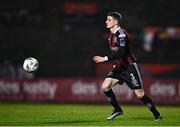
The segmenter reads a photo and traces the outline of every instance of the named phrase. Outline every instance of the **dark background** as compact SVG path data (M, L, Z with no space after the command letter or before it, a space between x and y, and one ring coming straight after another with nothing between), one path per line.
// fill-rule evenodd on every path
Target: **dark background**
M126 29L130 36L132 50L138 59L140 63L149 63L176 64L180 63L180 52L179 48L180 44L180 32L174 37L159 38L159 33L167 31L168 28L173 28L180 29L180 1L176 0L169 1L167 0L104 0L95 1L91 0L74 0L70 1L62 0L1 0L0 3L0 77L8 77L14 68L14 76L16 77L19 73L18 69L22 68L23 61L28 57L36 57L40 64L39 70L35 74L36 77L96 77L96 66L92 60L93 55L103 55L109 52L106 40L106 33L107 31L105 27L106 14L110 11L117 11L121 13L123 17L122 27ZM145 28L150 26L157 28L153 42L151 51L145 51L143 48L143 35ZM71 4L75 8L70 8Z

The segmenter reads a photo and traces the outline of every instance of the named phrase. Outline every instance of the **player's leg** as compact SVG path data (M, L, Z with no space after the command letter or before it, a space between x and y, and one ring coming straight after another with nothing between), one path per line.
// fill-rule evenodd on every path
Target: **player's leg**
M157 110L154 104L150 98L146 95L145 94L143 89L143 85L140 71L138 65L135 63L133 63L133 64L129 66L129 67L125 73L126 79L125 79L129 87L134 90L134 91L136 95L139 99L142 102L147 106L149 110L153 113L155 120L159 120L163 118L161 117L159 112Z
M162 117L156 108L152 100L150 99L152 98L150 98L145 94L143 89L138 89L134 90L134 91L136 95L142 103L144 103L151 112L153 113L154 119L155 120L157 121L162 119Z
M112 78L106 78L103 83L102 85L102 89L106 96L110 104L114 107L114 111L113 112L107 119L108 120L112 120L117 116L123 114L123 112L117 101L116 97L112 89L113 86L117 84L119 80Z

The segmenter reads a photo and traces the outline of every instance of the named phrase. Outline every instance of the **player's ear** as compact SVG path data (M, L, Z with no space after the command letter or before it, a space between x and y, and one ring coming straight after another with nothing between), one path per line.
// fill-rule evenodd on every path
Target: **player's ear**
M118 25L118 22L115 18L115 24Z

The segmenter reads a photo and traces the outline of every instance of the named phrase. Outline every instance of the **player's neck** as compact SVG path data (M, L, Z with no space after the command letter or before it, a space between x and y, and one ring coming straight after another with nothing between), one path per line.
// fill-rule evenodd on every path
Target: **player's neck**
M112 34L116 33L116 31L121 27L117 25L112 28L110 28L110 30Z

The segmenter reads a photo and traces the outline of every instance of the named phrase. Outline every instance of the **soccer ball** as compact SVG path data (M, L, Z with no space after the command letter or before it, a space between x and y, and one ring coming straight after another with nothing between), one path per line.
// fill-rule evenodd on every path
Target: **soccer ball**
M39 65L38 61L34 58L32 57L28 57L30 58L25 59L23 65L23 69L28 72L32 72L37 70L39 66Z

